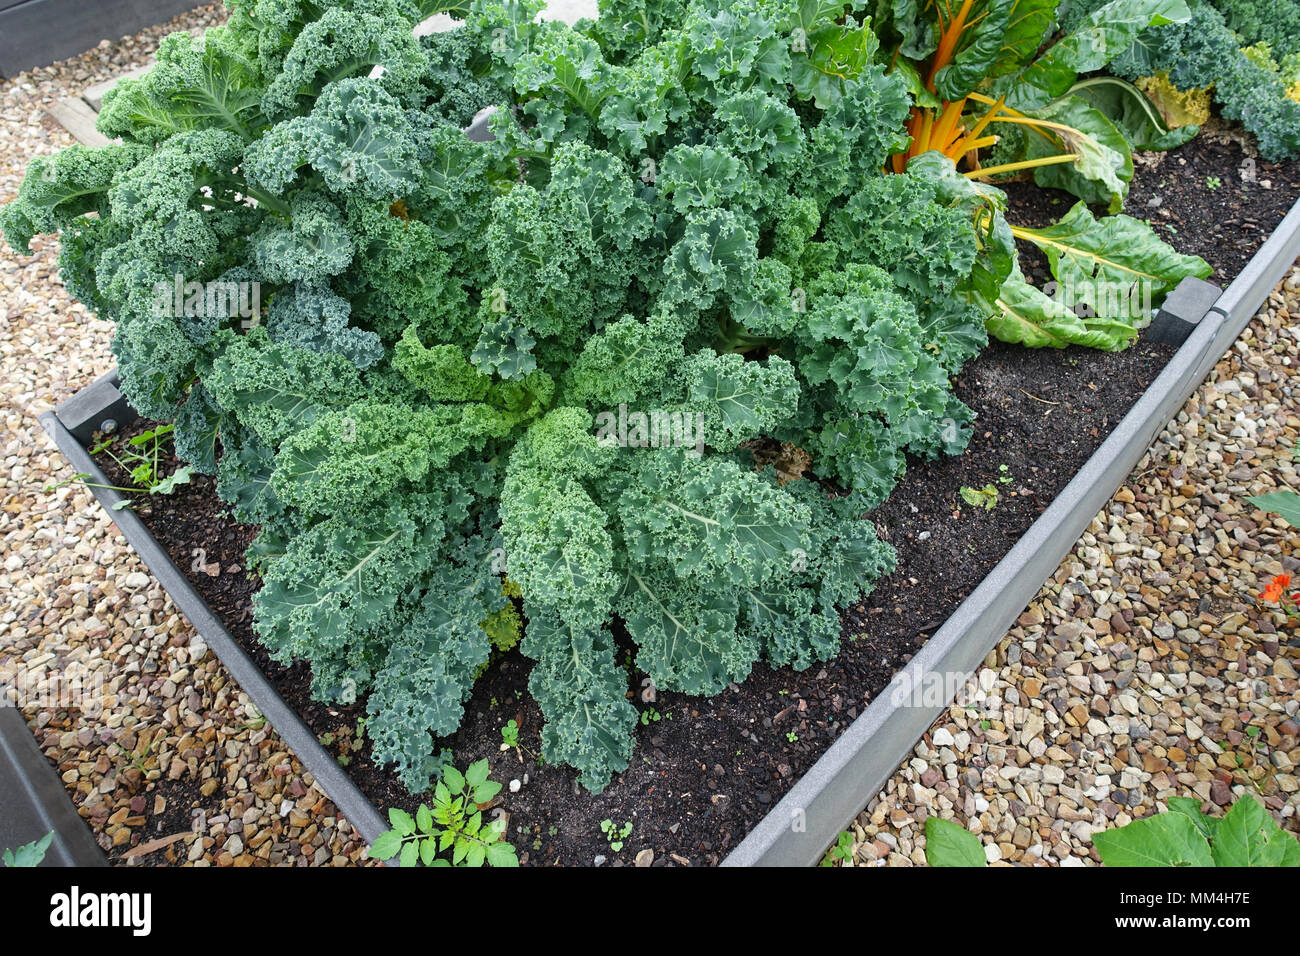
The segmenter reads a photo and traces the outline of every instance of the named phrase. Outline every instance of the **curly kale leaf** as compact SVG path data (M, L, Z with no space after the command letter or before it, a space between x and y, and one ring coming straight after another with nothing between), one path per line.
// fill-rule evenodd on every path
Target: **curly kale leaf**
M418 409L400 405L364 402L324 413L285 440L280 449L272 483L281 501L306 513L328 514L362 513L376 506L404 483L418 484L431 470L443 470L455 456L490 437L503 438L512 424L506 416L483 404L437 405Z
M282 193L304 166L309 165L335 193L392 202L411 191L419 179L418 147L401 104L374 79L348 79L329 84L316 101L310 113L275 126L247 151L246 164L249 181L271 193Z
M103 134L150 146L182 131L202 129L222 129L246 142L254 138L254 131L266 122L259 105L261 91L257 70L239 47L237 36L217 27L200 40L187 33L176 33L163 38L159 46L156 65L141 77L124 78L106 93L95 125Z
M254 599L254 614L263 642L277 660L307 659L314 669L313 692L327 699L338 699L340 691L331 678L351 671L350 659L364 650L366 638L399 626L398 599L418 588L434 565L438 542L468 515L470 497L453 476L442 476L426 490L366 514L324 518L291 539L283 553L261 563L263 586Z
M55 232L92 213L103 215L109 211L108 192L120 174L136 165L148 154L140 147L123 145L92 149L78 144L52 156L37 157L31 164L19 190L18 198L0 211L0 229L9 245L16 251L26 252L34 235Z
M399 101L413 106L419 99L426 59L408 20L336 8L327 10L319 19L304 26L293 42L278 73L266 89L261 101L262 108L272 119L283 119L286 114L300 113L313 103L324 99L322 93L330 84L369 76L377 67L382 67L381 75L373 82Z
M273 342L291 347L307 349L325 354L343 355L360 369L367 369L384 358L384 343L374 332L350 326L348 322L351 312L350 302L327 289L298 283L275 295L267 314L267 332Z
M688 384L687 408L700 414L700 433L695 439L719 451L731 451L742 442L773 433L784 422L793 417L798 407L800 388L795 366L777 355L764 362L747 362L738 354L718 354L706 348L689 357L683 366L681 375Z
M276 449L284 439L309 425L328 410L343 407L362 398L365 390L356 366L344 357L271 343L264 329L255 327L245 336L230 336L225 349L214 361L204 384L221 407L235 412L241 423L250 429L264 445Z
M601 462L612 460L612 449L601 447L591 427L591 417L579 407L555 408L531 428L511 456L502 493L501 516L509 573L530 601L553 610L565 623L583 631L604 626L619 582L613 568L613 550L608 515L593 500L582 480L596 474Z
M636 665L652 677L656 687L694 694L717 695L731 683L745 680L762 650L756 637L737 628L738 597L729 590L701 588L698 584L681 578L666 567L630 568L619 607L638 646Z
M251 255L256 268L269 280L276 283L307 282L319 281L321 277L337 275L345 270L352 260L355 249L354 242L337 207L322 195L314 193L303 193L294 201L289 222L271 218L250 240Z
M633 479L617 498L621 530L630 562L662 561L678 576L724 590L763 583L784 568L791 554L798 549L807 550L806 527L808 516L806 508L791 502L771 482L722 457L695 457L686 450L660 449L656 454L638 456Z
M520 650L535 661L528 687L547 721L542 730L542 753L547 762L568 764L578 769L580 782L595 794L601 792L615 774L627 769L633 749L632 731L639 717L636 709L628 702L626 674L615 663L613 639L603 629L580 629L562 622L553 612L524 603L529 624Z
M827 237L839 245L848 261L869 263L888 271L898 285L928 299L950 295L972 270L977 252L976 239L963 210L935 202L935 190L925 179L906 173L867 180L831 219L826 228Z
M424 792L443 763L433 739L452 735L459 725L477 673L490 656L491 644L482 623L489 610L484 606L488 594L500 592L500 580L486 571L487 565L476 556L465 564L448 564L436 570L412 617L404 622L374 680L367 705L367 731L376 761L396 764L401 779L412 792Z

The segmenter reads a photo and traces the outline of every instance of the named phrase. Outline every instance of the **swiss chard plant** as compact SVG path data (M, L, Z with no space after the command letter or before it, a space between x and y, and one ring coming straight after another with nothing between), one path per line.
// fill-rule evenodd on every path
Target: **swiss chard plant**
M1185 0L1109 0L1063 34L1059 29L1058 0L894 0L878 5L879 28L886 41L891 71L905 79L915 100L908 121L909 143L891 157L891 169L901 173L936 151L974 181L1029 169L1040 186L1064 189L1081 199L1059 222L1044 230L1006 224L1000 201L992 201L981 211L992 256L1011 263L1010 276L994 270L995 287L971 289L990 316L989 331L1000 339L1036 347L1076 344L1117 350L1131 343L1152 305L1186 275L1208 276L1211 270L1202 260L1174 253L1144 222L1121 215L1096 220L1087 205L1100 203L1116 214L1122 207L1134 171L1132 149L1171 149L1196 133L1195 125L1171 130L1141 90L1113 77L1080 75L1102 69L1146 28L1188 18ZM1013 238L1032 243L1046 254L1055 280L1055 294L1048 295L1025 281L1014 256ZM997 144L999 161L989 166L980 158Z
M635 664L660 689L711 695L746 677L758 660L804 669L838 651L840 615L894 566L894 553L862 516L891 493L909 454L930 457L963 449L973 416L953 395L950 378L987 343L985 320L1009 307L1044 310L1018 275L1001 192L970 180L933 149L888 174L889 157L907 149L913 94L902 71L888 71L865 10L826 0L610 0L594 23L538 22L538 0L233 0L226 26L162 41L156 67L106 96L98 126L119 143L36 159L0 227L19 251L38 233L61 232L60 268L70 291L117 328L114 346L126 394L143 415L175 422L176 453L216 481L237 519L261 526L247 559L262 579L254 604L256 631L276 659L308 661L319 699L366 703L372 752L419 792L447 765L436 739L452 734L493 647L519 646L534 663L529 687L543 714L542 758L574 766L595 791L628 765L638 714L614 651L616 622L636 645ZM1096 226L1082 206L1041 238L1063 275L1130 277L1137 261L1164 285L1195 268L1121 218ZM414 24L440 10L462 18L453 31L416 38ZM461 131L482 105L495 106L489 142L472 141Z

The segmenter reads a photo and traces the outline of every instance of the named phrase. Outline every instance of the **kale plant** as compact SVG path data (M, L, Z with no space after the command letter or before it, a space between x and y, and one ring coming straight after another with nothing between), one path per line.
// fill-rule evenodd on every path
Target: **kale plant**
M938 151L915 157L901 175L883 172L890 156L906 147L911 96L904 76L886 72L863 10L824 0L609 0L596 23L538 22L539 0L230 0L230 20L200 40L181 33L162 41L156 67L106 96L98 127L121 143L38 158L0 221L7 243L23 251L35 233L61 232L60 269L71 292L117 329L114 346L126 395L143 415L174 422L177 453L209 474L238 519L261 527L247 558L262 580L254 604L256 632L277 660L309 662L317 698L366 704L372 752L419 792L447 765L435 739L452 733L494 644L508 647L519 622L509 602L520 595L546 762L571 764L594 791L628 766L637 716L611 628L622 621L655 688L711 695L746 677L758 660L802 669L837 653L840 615L894 567L894 553L862 516L891 493L908 456L960 452L973 415L953 396L949 381L986 343L985 319L1006 307L1045 311L1018 276L1001 192L968 180ZM1092 219L1082 207L1043 239L1077 275L1104 276L1102 248L1127 242L1121 222L1091 252L1068 234ZM491 142L470 141L461 129L479 104L495 106ZM462 18L451 33L416 39L414 24L440 10ZM1142 248L1154 271L1182 268L1170 250ZM811 467L775 468L776 448L795 450Z

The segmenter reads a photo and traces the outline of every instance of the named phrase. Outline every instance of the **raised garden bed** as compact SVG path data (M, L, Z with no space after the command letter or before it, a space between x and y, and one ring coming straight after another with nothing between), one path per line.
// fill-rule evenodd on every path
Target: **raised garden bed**
M1127 352L1028 350L994 344L959 376L956 393L979 414L975 440L965 455L932 463L913 462L897 492L872 516L899 553L899 568L864 602L843 615L845 646L836 659L801 673L759 666L745 683L713 699L661 692L640 729L634 763L600 795L573 796L573 773L499 750L502 725L517 720L522 747L535 754L540 716L526 689L529 664L516 650L496 661L476 685L460 730L448 743L460 766L490 756L496 780L529 779L516 793L502 793L523 862L585 864L610 853L598 826L603 818L635 822L622 859L650 849L661 863L809 864L878 788L949 700L900 708L886 691L892 680L919 680L923 674L965 674L977 666L1163 426L1239 332L1300 250L1300 212L1293 211L1243 270L1239 267L1250 250L1230 241L1205 240L1199 250L1216 268L1216 279L1236 278L1179 348L1145 338ZM112 515L154 573L344 814L370 840L386 827L380 810L419 805L392 774L370 762L368 750L339 746L364 714L364 701L347 708L310 701L306 666L271 662L251 631L250 598L258 584L243 571L243 552L256 531L231 520L208 479L200 478L181 493ZM1228 183L1222 209L1206 209L1204 191L1187 186L1208 169L1232 170L1240 150L1196 140L1135 180L1134 195L1173 197L1163 205L1182 235L1197 234L1198 221L1243 220L1254 248L1300 190L1292 167L1264 168L1272 189ZM103 485L121 483L111 459L91 460L85 449L92 431L112 417L124 436L141 429L109 380L102 380L43 421L77 469ZM1011 478L991 512L963 504L956 489L983 484L1004 474ZM105 506L119 501L116 491L94 489ZM1012 188L1013 203L1035 195L1051 195ZM1200 306L1190 305L1195 321L1209 302L1202 287Z
M1144 284L1162 296L1183 275L1232 279L1299 193L1294 167L1245 166L1239 147L1209 138L1140 165L1128 208L1159 227L1057 207L1059 195L1010 186L1019 225L967 177L1074 162L1051 178L1090 200L1120 204L1133 143L1152 135L1150 113L1091 165L1055 122L1019 113L946 72L939 106L907 88L907 70L940 71L963 24L955 22L929 63L819 68L840 42L865 51L871 27L830 10L775 13L783 31L826 20L812 48L761 60L788 106L749 85L693 41L714 28L694 12L663 47L608 31L612 20L576 31L534 24L530 8L470 14L466 33L428 41L437 62L417 50L410 10L294 22L293 56L258 41L270 85L213 118L196 114L166 69L120 92L101 124L128 142L89 161L76 151L36 163L3 226L10 243L69 226L87 230L65 250L82 293L117 321L122 370L149 416L179 419L175 443L196 466L222 469L250 521L264 521L265 592L243 567L256 528L235 524L203 478L117 515L122 529L344 813L373 840L389 810L420 802L371 759L370 744L420 788L441 765L428 753L433 731L459 767L487 759L508 788L497 804L526 863L807 863L877 787L1043 579L1294 255L1292 222L1222 298L1215 285L1189 279L1169 298L1145 340L1118 354L991 347L980 353L984 315L1004 341L1119 346L1136 334L1113 304L1096 323L1078 323L1014 269L1016 235L1029 277L1042 281L1045 249L1069 307ZM110 451L90 460L96 429L122 439L149 429L104 379L43 420L105 502L128 480ZM708 461L677 449L649 458L608 453L585 417L633 401L711 422ZM220 264L196 251L218 243L252 268L229 270L206 309L144 303L134 277L180 276L171 230L194 228L187 267L205 277ZM158 55L200 75L229 69L259 26L247 20L198 48L180 37ZM963 175L988 123L1035 125L1063 154L1039 156L1037 139ZM342 81L312 64L337 53L321 34L342 31L389 51ZM470 148L456 130L481 102L502 102L498 147ZM895 449L956 452L966 446L961 399L978 417L962 456L910 468L898 489ZM900 675L941 676L948 691L904 708L885 690ZM669 50L689 83L657 85L644 123L636 86ZM230 281L251 275L272 284L268 313L239 297L246 335L233 322ZM602 60L599 77L574 89L561 79L576 48ZM508 19L528 53L487 57L497 17ZM158 112L182 113L205 129L158 142ZM776 435L782 479L816 466L797 487L752 466ZM522 594L533 680L515 646L512 594ZM1031 69L1016 82L1015 103L1055 97ZM899 567L859 601L891 558L858 519L871 512ZM647 134L664 150L662 173L627 174L642 158ZM337 707L312 703L307 687L350 702L353 677L375 696ZM576 766L597 796L578 796L568 767L542 766L538 753ZM830 659L800 672L751 665L761 653L778 662ZM642 692L638 664L662 685L717 697ZM771 153L745 144L778 111ZM290 666L272 665L250 626L255 598L260 632ZM411 129L407 102L451 122ZM495 90L480 87L472 51L484 54ZM1212 266L1159 243L1164 237L1205 253ZM301 69L320 83L301 110ZM1080 100L1055 105L1097 123Z

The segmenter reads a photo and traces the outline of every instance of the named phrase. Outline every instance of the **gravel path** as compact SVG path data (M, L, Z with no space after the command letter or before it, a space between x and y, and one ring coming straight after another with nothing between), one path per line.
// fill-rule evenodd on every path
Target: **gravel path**
M1151 813L1177 794L1223 806L1247 789L1263 799L1288 828L1300 831L1300 719L1296 675L1300 652L1278 612L1258 608L1257 595L1272 574L1300 569L1300 534L1253 510L1242 499L1283 485L1300 488L1290 451L1300 430L1290 377L1300 354L1290 315L1300 311L1300 276L1297 269L1172 424L989 658L962 703L942 717L855 824L857 865L923 863L923 820L936 812L982 833L989 859L1030 863L1095 864L1090 833ZM111 325L94 319L62 292L55 265L57 243L39 240L30 259L0 249L0 541L0 685L24 694L26 719L102 844L117 862L211 865L336 864L364 861L364 846L190 628L88 493L78 485L42 490L72 475L36 422L36 416L111 367ZM14 195L28 159L72 143L65 132L42 117L45 106L143 63L166 31L204 28L222 17L215 4L65 63L0 82L0 203ZM64 706L58 692L91 687L103 706Z
M1171 423L988 659L956 703L936 723L854 824L856 866L924 864L924 820L932 814L954 820L981 835L990 863L1098 865L1091 834L1164 809L1170 796L1198 797L1212 814L1249 791L1289 830L1300 833L1300 699L1297 695L1300 643L1275 606L1261 607L1257 599L1272 575L1300 570L1300 532L1245 502L1245 498L1284 487L1300 490L1293 450L1300 442L1300 383L1293 377L1300 360L1300 269L1298 265Z
M0 247L0 455L4 464L0 497L0 697L22 695L24 716L100 842L117 863L219 865L345 865L363 860L364 846L164 594L88 492L76 484L45 492L50 482L70 480L72 473L37 423L35 417L112 367L110 324L96 320L64 293L56 273L57 242L38 239L30 258ZM180 29L202 29L225 16L214 4L64 63L0 82L0 203L15 195L28 160L73 143L68 134L42 116L45 106L144 63L162 35Z

